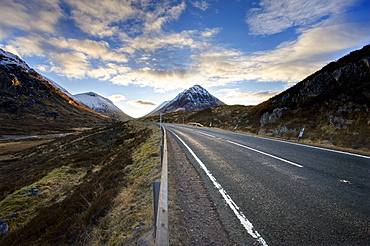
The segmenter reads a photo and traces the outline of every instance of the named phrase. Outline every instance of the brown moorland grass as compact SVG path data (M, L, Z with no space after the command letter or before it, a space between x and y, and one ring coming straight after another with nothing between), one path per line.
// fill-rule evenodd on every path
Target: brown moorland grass
M160 138L159 131L156 127L133 122L125 122L102 128L97 128L76 135L72 135L13 153L11 158L0 161L0 219L8 219L10 231L0 237L0 245L63 245L70 244L74 245L133 244L138 237L150 229L152 222L151 182L159 177L160 158L159 153Z

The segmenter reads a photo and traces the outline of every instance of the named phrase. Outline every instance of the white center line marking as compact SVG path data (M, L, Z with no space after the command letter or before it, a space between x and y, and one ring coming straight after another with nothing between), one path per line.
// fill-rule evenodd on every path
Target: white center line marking
M291 165L292 165L302 168L303 166L299 164L292 162L276 156L272 155L256 149L240 144L229 140L225 140L228 142L235 145L251 150L259 153L276 159L282 161Z
M198 131L194 131L200 134L208 136L214 138L216 138L216 136L205 133Z
M276 139L269 138L256 136L247 134L248 133L238 133L232 132L232 134L233 134L250 137L257 138L265 140L278 142L286 144L296 145L297 146L315 149L337 153L342 154L359 157L362 158L370 159L370 156L366 156L364 155L358 154L342 151L326 148L315 146L304 144L287 141L280 140Z
M181 143L187 148L190 153L195 159L213 183L213 184L218 190L226 202L232 210L237 217L248 233L262 245L267 246L266 242L259 233L255 230L253 225L252 224L240 210L240 209L227 193L216 179L211 173L208 169L187 144L177 135L173 132L169 130L174 136L178 138Z

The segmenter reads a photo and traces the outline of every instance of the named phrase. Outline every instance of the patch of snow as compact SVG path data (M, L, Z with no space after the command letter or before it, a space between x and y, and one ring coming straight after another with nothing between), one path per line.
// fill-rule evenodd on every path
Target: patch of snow
M3 50L4 49L0 49L0 64L3 65L16 65L24 68L27 70L31 70L31 68L20 58L18 56L11 53Z

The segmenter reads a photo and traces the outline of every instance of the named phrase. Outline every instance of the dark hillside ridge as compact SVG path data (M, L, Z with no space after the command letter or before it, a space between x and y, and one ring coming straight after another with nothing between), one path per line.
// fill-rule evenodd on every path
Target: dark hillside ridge
M370 77L369 71L370 53L370 45L363 47L363 49L351 52L351 53L335 62L331 62L320 70L305 79L291 88L267 101L266 103L276 104L283 103L299 103L311 97L321 96L326 96L335 97L338 93L344 93L356 100L366 103L370 95L369 85Z
M10 53L0 49L0 117L2 118L0 134L12 134L27 129L37 132L38 129L41 132L53 129L58 130L66 130L75 127L89 127L103 124L108 118L77 102L64 90L55 83L42 76L34 70L29 67L25 62L18 57Z

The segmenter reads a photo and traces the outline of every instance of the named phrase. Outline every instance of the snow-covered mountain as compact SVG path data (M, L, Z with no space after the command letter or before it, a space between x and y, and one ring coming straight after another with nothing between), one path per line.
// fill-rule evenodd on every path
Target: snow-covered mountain
M100 113L110 117L123 120L128 120L133 118L131 117L126 114L116 106L113 103L113 102L108 99L93 92L87 92L89 93L85 93L77 94L73 96L75 100L87 106L93 110Z
M92 110L86 106L79 103L74 99L68 91L53 81L41 75L29 66L19 57L11 53L0 49L0 105L1 131L8 133L13 132L41 132L45 130L59 131L79 127L89 127L106 124L107 119L103 115Z
M168 102L163 103L154 110L145 116L150 116L159 115L160 111L164 114L179 111L191 111L196 110L203 109L214 106L225 105L222 101L210 94L207 90L203 88L199 84L185 90L177 95L174 99Z

